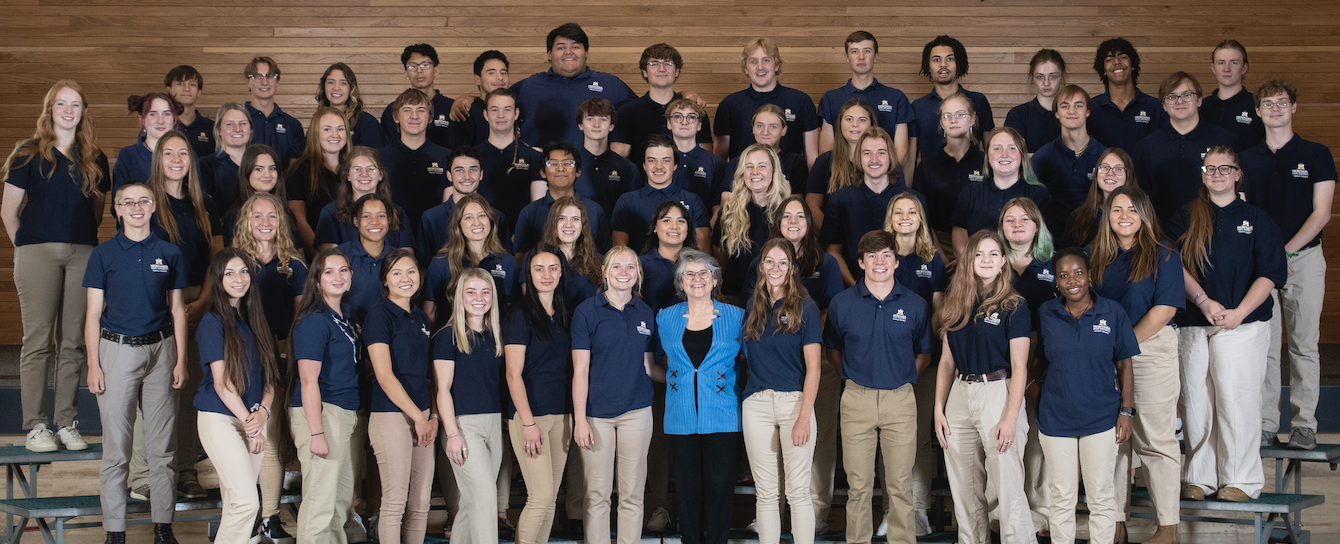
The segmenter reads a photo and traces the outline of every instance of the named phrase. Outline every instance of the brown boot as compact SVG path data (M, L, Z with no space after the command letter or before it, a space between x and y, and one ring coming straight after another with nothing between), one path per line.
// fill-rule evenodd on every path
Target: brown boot
M1128 536L1125 522L1117 522L1115 525L1115 529L1114 544L1128 544Z
M1151 538L1144 543L1146 544L1179 544L1178 529L1178 525L1159 525L1155 533Z

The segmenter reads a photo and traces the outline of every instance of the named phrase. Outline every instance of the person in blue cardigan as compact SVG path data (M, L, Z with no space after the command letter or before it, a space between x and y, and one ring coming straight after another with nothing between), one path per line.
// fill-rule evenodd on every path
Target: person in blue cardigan
M664 428L669 446L672 470L675 474L682 540L687 544L719 544L726 543L732 509L736 450L741 437L740 403L737 387L736 356L741 352L744 309L715 300L722 278L722 269L717 260L699 250L683 249L675 267L676 292L686 301L659 311L656 322L660 342L667 356L667 386Z

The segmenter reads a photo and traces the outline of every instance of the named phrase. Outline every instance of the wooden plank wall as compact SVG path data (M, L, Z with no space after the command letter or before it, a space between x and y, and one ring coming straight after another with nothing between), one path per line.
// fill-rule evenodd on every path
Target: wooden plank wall
M1095 46L1107 37L1124 36L1137 45L1143 58L1141 87L1152 94L1164 75L1186 69L1213 88L1208 59L1213 45L1229 37L1243 42L1250 51L1249 88L1270 76L1288 76L1301 90L1297 127L1302 135L1340 151L1340 5L1331 0L1298 0L1280 3L1245 0L1073 0L1063 4L1039 0L849 0L839 3L810 0L672 0L652 3L621 0L490 0L483 5L421 0L237 0L230 2L166 2L162 0L5 0L0 6L0 149L8 150L31 133L46 89L58 78L76 78L88 92L100 142L109 157L136 137L135 122L124 110L125 96L158 89L166 70L183 63L194 65L206 78L201 110L247 98L242 68L253 55L272 55L284 70L278 103L304 122L313 109L318 77L331 62L345 61L358 73L364 99L376 115L406 85L398 55L404 45L423 41L437 46L442 60L439 88L450 97L472 92L471 64L478 52L495 47L510 56L514 81L545 68L544 35L567 20L581 23L591 37L590 65L621 77L640 93L646 89L636 68L642 48L662 40L678 48L686 60L679 88L697 91L714 107L722 97L747 85L739 67L740 46L753 36L770 36L780 44L786 67L781 83L804 90L815 99L845 82L848 72L840 51L845 35L862 28L878 36L882 48L876 77L915 98L929 91L927 80L917 74L923 44L936 34L952 34L967 44L972 68L964 85L989 95L1000 124L1009 108L1032 98L1025 72L1031 55L1042 46L1060 50L1070 62L1070 80L1096 94L1102 87L1091 66ZM0 260L0 343L19 343L22 327L10 268L13 248L3 239ZM1323 342L1340 342L1340 252L1331 248ZM1338 225L1325 236L1328 247L1337 248Z

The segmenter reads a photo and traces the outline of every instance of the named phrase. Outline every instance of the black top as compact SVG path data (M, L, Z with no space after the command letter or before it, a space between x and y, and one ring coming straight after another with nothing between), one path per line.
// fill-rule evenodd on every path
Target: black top
M713 328L710 326L702 330L695 331L686 329L683 336L683 346L690 360L696 369L702 364L711 348L713 339Z

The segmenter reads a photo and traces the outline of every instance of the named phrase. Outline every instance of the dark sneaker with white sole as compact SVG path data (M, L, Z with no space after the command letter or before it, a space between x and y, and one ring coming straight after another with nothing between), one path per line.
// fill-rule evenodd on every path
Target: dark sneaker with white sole
M1303 427L1294 427L1291 432L1288 444L1289 449L1310 450L1316 448L1317 444L1315 434L1315 430Z

